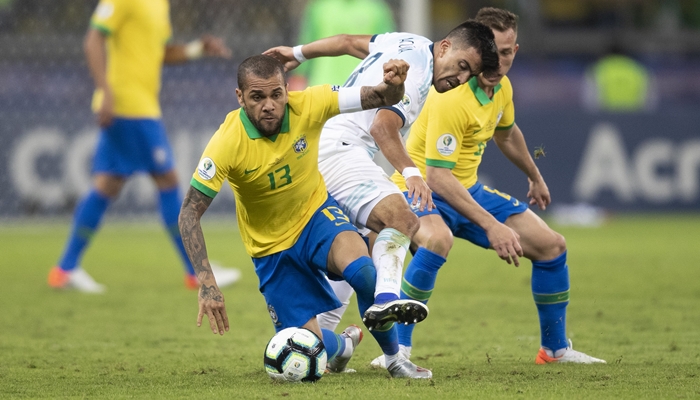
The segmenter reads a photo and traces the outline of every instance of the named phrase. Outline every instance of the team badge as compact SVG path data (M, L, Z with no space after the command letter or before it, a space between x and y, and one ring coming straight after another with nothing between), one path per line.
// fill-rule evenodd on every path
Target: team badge
M273 306L268 304L268 311L272 321L275 326L280 326L281 324L279 321L278 316Z
M197 170L198 174L202 179L207 180L211 180L215 176L216 172L216 167L214 163L210 158L206 157L201 160L198 166Z
M405 93L402 99L398 104L398 106L402 108L406 113L409 113L411 108L411 99L409 95Z
M457 143L456 139L453 135L449 133L445 133L438 138L436 145L438 151L441 155L446 156L453 154L456 148Z
M293 147L295 152L298 153L302 153L306 151L308 144L306 140L305 136L303 136L297 140L294 144Z
M339 91L341 87L342 86L337 85L333 85L331 88L332 91L335 92L339 92Z

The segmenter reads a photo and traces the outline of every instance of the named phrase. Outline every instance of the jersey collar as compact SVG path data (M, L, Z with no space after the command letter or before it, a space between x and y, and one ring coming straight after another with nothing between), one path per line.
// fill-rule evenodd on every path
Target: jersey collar
M482 88L478 86L478 81L477 76L473 76L468 82L468 84L477 99L482 106L487 104L491 102L491 98L484 92ZM501 84L499 82L494 88L494 95L501 89Z
M266 137L260 133L250 120L244 110L241 106L240 111L240 118L245 130L247 134L250 139L259 139ZM280 129L280 133L287 133L290 131L289 116L289 106L288 103L285 107L285 111ZM268 137L273 143L276 139L278 134Z

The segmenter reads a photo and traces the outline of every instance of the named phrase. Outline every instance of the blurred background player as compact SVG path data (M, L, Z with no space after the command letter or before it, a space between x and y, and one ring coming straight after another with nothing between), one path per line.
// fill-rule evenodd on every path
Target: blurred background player
M319 39L339 34L369 34L393 32L395 28L393 13L390 7L382 0L311 0L306 5L300 26L300 31L298 43L310 43ZM301 90L308 85L333 84L342 85L359 62L357 58L347 55L336 57L324 57L311 60L296 69L289 79L290 90Z
M401 192L388 178L384 170L373 161L374 155L380 150L395 169L401 171L414 206L420 200L420 208L431 208L431 192L403 145L402 139L418 116L431 86L441 93L456 88L481 71L494 72L499 66L491 29L474 21L466 21L449 32L444 39L434 43L425 37L409 33L390 33L371 36L355 35L338 35L293 48L280 47L267 50L288 64L288 68L294 68L307 58L347 54L364 59L347 80L344 87L356 87L374 84L381 80L381 64L391 58L405 59L411 66L406 83L406 93L400 103L378 110L338 116L328 120L323 129L318 163L330 194L336 199L354 225L377 233L371 252L378 275L376 293L378 301L387 305L372 311L382 313L398 298L405 257L412 237L418 229L418 219L413 213ZM344 282L331 282L343 305L347 305L353 289ZM335 327L339 321L326 322L326 318L337 319L334 311L321 317L322 326ZM374 328L384 329L378 323Z
M94 12L84 42L84 49L88 66L96 87L92 105L101 129L93 164L93 187L76 207L72 230L60 261L49 273L48 282L51 287L94 293L104 292L104 286L95 282L79 265L80 258L99 226L100 222L110 203L117 198L128 177L135 173L148 172L158 188L160 212L167 231L179 252L186 270L185 286L192 289L199 286L192 267L186 254L177 227L177 219L181 202L172 152L161 119L161 111L158 98L161 85L162 63L182 63L205 56L230 58L231 52L219 38L208 35L184 45L168 43L172 35L168 0L139 1L127 0L102 0ZM237 269L217 268L217 278L222 286L239 280L240 273Z
M201 217L226 181L235 193L237 219L243 242L255 266L260 291L264 296L271 319L277 331L290 327L305 327L322 339L327 350L330 370L344 369L362 336L358 327L352 326L339 335L319 327L316 315L340 305L326 278L345 279L357 290L360 313L364 314L375 300L374 291L377 274L361 237L326 189L317 162L321 130L325 121L337 114L359 111L393 104L403 96L408 64L402 60L389 60L383 64L383 78L377 85L352 88L339 88L328 85L311 87L302 92L288 92L283 64L271 57L259 55L247 58L239 67L237 95L241 109L230 112L205 149L183 203L179 221L179 227L189 256L200 280L198 326L206 313L213 333L223 335L229 325L223 297L212 274L200 221ZM432 373L399 356L398 339L395 329L372 332L387 358L388 369L392 377L411 378L432 378ZM398 322L414 322L414 311L422 311L426 306L413 300L405 300L392 311Z
M482 184L477 180L477 171L488 141L492 138L503 154L527 176L529 183L528 199L531 205L537 204L543 211L551 202L549 191L527 148L523 134L515 123L512 87L507 75L519 47L517 43L517 15L505 10L494 8L482 8L475 19L493 29L500 59L499 74L487 77L482 74L455 90L442 95L432 90L407 142L408 151L433 191L436 208L432 211L412 208L420 218L420 227L412 242L415 255L406 269L400 297L427 302L432 294L438 271L445 262L453 243L453 235L485 248L494 248L502 259L519 266L518 255L532 260L531 288L540 319L541 348L536 357L536 364L559 362L586 363L604 363L604 361L573 350L566 334L566 310L569 300L569 277L565 239L552 229L525 204L506 194ZM408 358L411 353L413 327L399 326L401 352ZM501 248L501 237L519 237L513 248ZM395 172L392 180L407 194L401 175ZM384 366L381 356L371 362L375 366Z

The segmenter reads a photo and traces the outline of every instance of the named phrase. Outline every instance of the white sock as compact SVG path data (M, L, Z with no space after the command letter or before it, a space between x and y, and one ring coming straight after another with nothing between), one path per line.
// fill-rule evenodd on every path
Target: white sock
M381 293L392 293L399 297L404 262L408 248L410 244L410 240L407 236L392 228L384 228L378 235L372 250L372 257L377 273L377 279L375 289L375 297Z
M354 350L352 339L348 338L345 338L345 348L342 354L338 355L341 357L349 357L353 354Z
M392 355L387 355L386 353L384 354L385 360L385 364L387 368L395 362L399 357L399 353Z

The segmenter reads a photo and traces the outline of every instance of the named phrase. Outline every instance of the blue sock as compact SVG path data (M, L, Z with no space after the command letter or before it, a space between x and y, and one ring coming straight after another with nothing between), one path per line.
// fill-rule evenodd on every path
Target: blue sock
M327 357L328 363L337 356L342 354L345 350L346 346L345 338L338 334L330 330L326 329L322 329L323 341L327 353Z
M159 193L159 200L160 212L167 231L176 247L179 253L185 267L187 273L191 275L195 274L193 267L185 250L179 230L178 221L182 200L179 195L178 188L176 187L171 189L161 190Z
M374 302L374 293L376 282L376 271L371 258L364 256L352 262L343 272L344 279L349 283L356 293L359 310L361 316ZM391 324L391 326L384 331L376 329L370 331L382 350L386 354L393 355L398 353L398 336L395 324Z
M402 283L401 290L401 298L417 300L427 304L428 300L432 294L439 268L447 261L444 257L421 246L417 251L406 269ZM406 346L412 346L412 336L415 324L398 326L399 344Z
M79 260L94 234L98 228L101 220L109 205L111 200L107 197L102 195L93 189L83 199L76 208L73 223L73 227L59 264L60 268L65 271L71 271L77 267Z
M567 253L565 251L561 256L549 261L532 261L533 267L531 282L533 297L537 307L539 316L541 333L541 346L554 351L559 350L568 346L566 334L566 308L569 302L569 275L566 260Z

